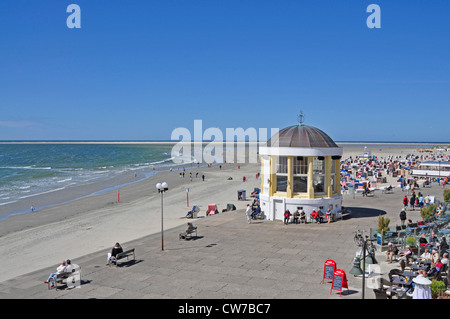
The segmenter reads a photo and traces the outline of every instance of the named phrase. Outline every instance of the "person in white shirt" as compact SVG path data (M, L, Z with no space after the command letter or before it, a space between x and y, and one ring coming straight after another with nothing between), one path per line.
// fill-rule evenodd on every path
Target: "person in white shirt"
M251 221L251 218L252 210L249 204L247 206L246 213L247 217L247 221L250 225Z
M66 262L66 267L65 272L72 272L72 271L74 268L74 266L72 265L70 260L68 259Z
M66 265L65 261L63 261L60 266L58 266L55 273L51 273L48 278L48 280L43 283L48 283L50 282L52 278L56 277L57 275L61 273L66 272ZM53 287L53 283L51 283L50 287Z
M431 260L432 256L430 252L430 249L429 248L425 248L425 252L420 256L421 259L426 260Z

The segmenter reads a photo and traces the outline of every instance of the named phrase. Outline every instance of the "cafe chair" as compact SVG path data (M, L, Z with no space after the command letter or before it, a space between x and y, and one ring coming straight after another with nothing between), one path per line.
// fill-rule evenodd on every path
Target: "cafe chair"
M385 290L389 288L392 285L391 282L384 278L380 278L380 281L381 289Z
M388 296L385 291L384 291L380 289L373 289L376 299L388 299Z

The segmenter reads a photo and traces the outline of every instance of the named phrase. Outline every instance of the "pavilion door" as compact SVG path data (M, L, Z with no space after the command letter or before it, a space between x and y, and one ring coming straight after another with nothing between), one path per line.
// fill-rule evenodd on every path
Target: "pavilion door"
M283 220L284 216L284 205L283 200L275 200L273 201L274 205L274 219L277 220Z

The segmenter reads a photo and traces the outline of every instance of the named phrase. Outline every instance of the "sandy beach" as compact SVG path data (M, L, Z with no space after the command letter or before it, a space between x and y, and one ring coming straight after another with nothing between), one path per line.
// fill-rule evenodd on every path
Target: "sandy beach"
M164 195L164 228L167 229L184 224L189 220L184 217L194 204L200 206L199 216L204 216L209 204L216 204L219 211L227 207L227 203L233 203L237 209L245 208L249 201L237 201L237 190L246 188L248 198L255 187L260 187L260 182L255 177L260 168L258 164L222 164L209 167L186 169L184 178L179 176L180 171L162 172L141 182L129 185L119 190L120 198L117 190L81 199L62 205L44 209L37 212L14 216L0 223L0 254L4 257L0 261L0 282L37 269L60 263L64 259L72 259L113 246L115 242L125 242L159 232L161 228L161 195L157 192L156 183L166 181L170 188ZM186 188L189 188L189 207L187 207ZM189 172L193 173L192 183L189 177ZM205 181L201 180L204 173ZM246 176L246 182L241 181ZM194 177L198 171L198 177Z
M117 242L124 243L161 231L161 196L155 187L156 183L166 181L170 190L164 194L164 228L167 229L184 224L189 221L183 217L194 204L200 206L199 216L204 216L208 204L216 204L220 213L231 202L238 209L244 209L250 201L237 201L237 190L246 189L248 199L255 186L260 188L260 181L255 176L260 170L260 164L227 163L208 167L186 169L184 178L179 176L180 170L162 172L143 181L132 184L120 189L120 203L117 190L77 200L63 205L51 207L32 213L12 217L5 221L0 222L0 253L3 257L0 261L0 282L4 281L35 270L59 264L64 259L73 259L111 247ZM377 158L395 155L420 154L415 147L382 149L378 147L368 148ZM344 158L362 154L363 148L344 148ZM189 207L187 207L186 188L189 188ZM395 180L389 178L386 184L395 184ZM193 177L191 182L189 176L191 171ZM248 181L243 182L243 175ZM201 180L204 173L205 181Z

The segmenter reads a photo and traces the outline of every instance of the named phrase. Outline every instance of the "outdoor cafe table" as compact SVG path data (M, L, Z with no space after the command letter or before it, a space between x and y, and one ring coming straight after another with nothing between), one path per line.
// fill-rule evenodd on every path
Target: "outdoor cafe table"
M395 277L392 282L392 283L402 285L403 288L405 285L408 286L412 284L412 280L407 280L403 278L399 277Z
M415 277L418 275L413 271L404 271L402 275L406 277Z
M422 264L414 264L410 266L411 269L416 270L424 270L426 267Z
M419 264L421 264L426 265L431 264L431 260L427 259L423 260L425 259L418 259Z

